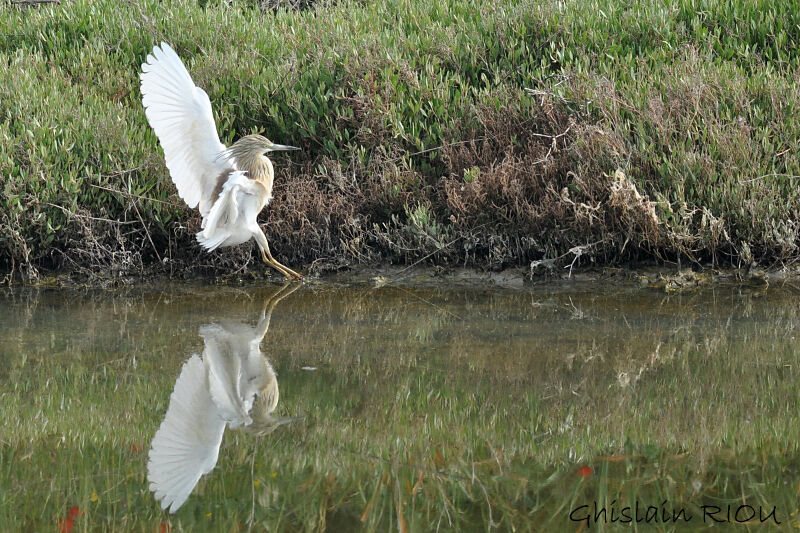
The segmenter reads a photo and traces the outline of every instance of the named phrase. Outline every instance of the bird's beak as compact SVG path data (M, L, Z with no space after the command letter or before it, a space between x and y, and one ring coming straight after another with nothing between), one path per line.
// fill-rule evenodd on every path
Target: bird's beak
M300 150L300 148L288 145L272 144L267 149L268 152L277 151L291 151Z
M306 417L302 416L301 416L299 417L274 418L274 420L276 427L279 426L299 421L303 420Z

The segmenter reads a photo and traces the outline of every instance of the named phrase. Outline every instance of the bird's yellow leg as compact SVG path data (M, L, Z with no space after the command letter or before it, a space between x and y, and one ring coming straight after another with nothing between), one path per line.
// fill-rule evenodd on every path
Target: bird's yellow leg
M272 255L266 237L261 229L256 226L252 231L254 237L261 252L262 258L265 263L280 272L286 277L290 279L302 279L301 275L278 262Z
M266 254L269 258L271 262L271 266L282 272L288 278L302 279L303 276L275 260L271 253L269 248L268 243L265 242L266 246L265 247ZM262 254L264 252L262 249Z
M278 263L274 259L270 260L263 249L261 249L262 260L269 266L276 270L285 276L286 278L291 279L293 278L292 274L285 270L284 266Z

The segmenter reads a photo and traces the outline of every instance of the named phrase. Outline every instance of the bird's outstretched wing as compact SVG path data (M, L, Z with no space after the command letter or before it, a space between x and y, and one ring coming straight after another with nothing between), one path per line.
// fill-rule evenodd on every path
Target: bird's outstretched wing
M204 218L211 207L210 200L220 174L233 167L223 152L227 149L220 141L217 131L209 98L203 89L196 86L177 54L167 43L162 42L160 46L155 46L142 65L141 88L146 115L162 146L170 174L181 198L192 208L199 205L201 214Z
M198 355L193 355L184 365L170 399L170 404L165 417L153 440L149 454L148 475L150 490L155 492L155 498L160 501L163 509L169 508L173 514L186 500L202 475L211 471L216 463L226 423L220 416L211 397L206 367Z

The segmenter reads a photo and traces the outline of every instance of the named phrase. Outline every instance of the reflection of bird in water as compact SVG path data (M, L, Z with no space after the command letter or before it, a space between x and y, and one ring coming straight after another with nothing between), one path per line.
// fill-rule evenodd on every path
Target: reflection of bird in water
M271 414L277 406L279 394L276 375L268 360L260 351L260 344L269 327L272 313L278 302L300 286L296 285L286 292L286 285L265 302L258 325L254 328L243 324L208 324L199 329L205 345L202 358L195 354L185 363L170 398L170 404L164 419L152 442L148 464L148 479L152 490L164 509L170 506L170 512L175 512L186 500L202 475L210 472L216 464L225 427L242 428L251 433L259 435L269 434L279 426L294 421L299 418L275 418Z
M288 278L302 278L299 274L275 260L271 253L266 237L257 222L257 216L272 198L274 175L273 165L265 154L275 151L296 150L300 148L276 144L260 135L248 135L238 140L228 149L221 143L217 132L209 97L201 88L196 86L179 57L167 43L155 47L142 66L141 89L146 115L163 148L168 169L180 196L191 208L198 207L203 218L202 231L197 234L197 241L209 251L217 248L237 245L254 238L260 250L263 261Z

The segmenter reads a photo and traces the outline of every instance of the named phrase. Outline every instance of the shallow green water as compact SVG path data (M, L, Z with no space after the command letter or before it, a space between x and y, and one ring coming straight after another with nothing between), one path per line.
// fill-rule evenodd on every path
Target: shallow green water
M77 505L76 527L151 531L167 525L174 530L301 529L486 530L491 523L503 530L570 530L620 527L627 512L660 529L702 529L716 518L736 522L736 513L773 513L767 524L797 521L800 363L796 346L800 319L797 291L792 285L760 291L726 286L678 295L599 282L511 288L441 283L378 287L367 283L317 283L300 286L277 303L260 349L276 372L280 396L273 417L305 417L262 436L227 429L214 470L205 476L175 515L164 513L147 487L148 448L170 404L170 394L187 360L195 353L206 359L201 327L256 327L266 303L281 287L271 285L226 287L191 284L74 292L10 288L0 294L0 485L13 488L0 494L0 520L16 529L54 528ZM663 515L683 509L692 520L663 521ZM645 512L650 505L659 508L657 521Z

